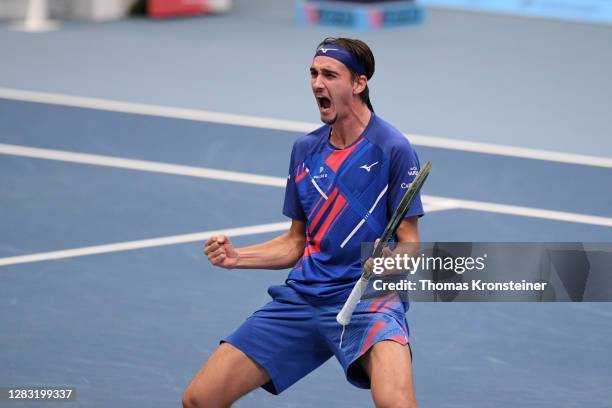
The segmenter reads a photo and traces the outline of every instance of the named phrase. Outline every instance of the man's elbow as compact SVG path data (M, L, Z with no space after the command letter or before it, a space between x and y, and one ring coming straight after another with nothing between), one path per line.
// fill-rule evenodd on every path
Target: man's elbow
M295 239L295 240L292 247L292 258L294 259L293 264L294 264L303 256L305 248L306 241L305 237L303 238L299 238Z
M287 260L290 267L293 267L301 258L303 256L306 244L306 224L300 221L294 220L292 223L291 227L287 232L285 236L287 246L286 247Z

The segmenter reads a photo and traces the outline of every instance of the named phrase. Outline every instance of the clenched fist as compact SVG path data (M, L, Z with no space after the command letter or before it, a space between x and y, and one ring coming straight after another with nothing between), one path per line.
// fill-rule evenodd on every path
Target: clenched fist
M207 240L204 246L204 252L205 254L213 265L229 269L235 267L237 264L239 257L228 236L222 235L216 235L218 236L213 236Z

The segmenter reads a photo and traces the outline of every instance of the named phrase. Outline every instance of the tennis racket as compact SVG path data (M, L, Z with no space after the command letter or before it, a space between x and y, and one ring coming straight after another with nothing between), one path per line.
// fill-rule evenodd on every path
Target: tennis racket
M394 236L396 231L423 185L431 170L431 163L427 162L412 181L385 229L371 256L373 258L378 258L382 256L384 248ZM373 272L365 270L362 275L353 288L347 300L338 314L336 318L337 322L344 326L349 324L353 313L360 300L362 295Z

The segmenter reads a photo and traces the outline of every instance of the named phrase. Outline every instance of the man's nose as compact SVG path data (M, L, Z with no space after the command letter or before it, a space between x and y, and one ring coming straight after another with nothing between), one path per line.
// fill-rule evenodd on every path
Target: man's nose
M312 85L313 89L318 90L323 88L323 83L320 75L318 75L312 79Z

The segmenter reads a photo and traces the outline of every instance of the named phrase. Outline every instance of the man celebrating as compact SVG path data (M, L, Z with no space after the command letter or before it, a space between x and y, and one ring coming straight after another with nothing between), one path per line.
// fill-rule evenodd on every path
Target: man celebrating
M318 47L310 69L312 88L324 126L296 140L292 151L283 211L292 221L290 229L279 237L254 246L235 248L227 236L212 236L205 244L204 252L212 264L223 268L292 269L284 285L270 287L268 291L273 300L257 311L225 339L195 376L185 392L183 400L184 407L227 407L242 396L259 386L277 395L335 355L342 366L348 381L358 387L371 389L373 400L377 407L416 407L413 384L405 305L392 293L385 297L361 302L355 311L351 323L344 328L334 320L361 273L361 242L373 241L380 236L407 188L419 169L418 157L402 133L374 114L369 96L368 81L374 73L374 56L366 44L358 40L342 38L326 38ZM395 234L399 243L419 242L417 218L424 213L418 196Z

